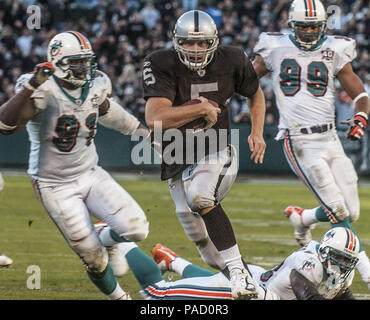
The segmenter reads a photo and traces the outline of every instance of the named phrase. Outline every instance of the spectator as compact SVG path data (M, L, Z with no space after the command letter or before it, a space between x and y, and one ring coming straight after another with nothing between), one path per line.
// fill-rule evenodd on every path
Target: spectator
M148 30L150 30L154 29L157 23L161 18L161 15L159 11L155 8L153 3L152 1L148 1L144 8L140 11L140 14L141 18L144 22Z

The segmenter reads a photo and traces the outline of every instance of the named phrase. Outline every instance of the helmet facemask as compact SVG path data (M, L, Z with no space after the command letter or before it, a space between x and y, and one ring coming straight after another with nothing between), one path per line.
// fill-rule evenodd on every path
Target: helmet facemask
M314 48L319 42L323 37L325 35L326 31L327 24L325 19L325 21L312 22L308 22L294 21L289 22L289 27L290 27L295 39L300 46L304 50L310 50ZM298 27L315 27L318 26L318 32L310 32L302 30Z
M56 63L56 66L61 69L64 75L61 79L70 83L75 86L79 87L83 87L87 83L91 84L96 76L97 65L94 54L80 54L65 57Z
M203 39L204 38L186 38L174 37L174 47L178 54L180 61L188 67L191 71L197 71L205 68L211 61L217 48L219 41L217 35L216 37ZM196 41L199 40L203 40L207 42L209 48L198 50L187 49L182 46L187 41Z
M324 270L327 276L331 278L332 284L339 285L343 283L347 278L354 268L357 262L358 262L358 258L344 252L335 248L328 246L320 247L319 252L320 261L322 262Z

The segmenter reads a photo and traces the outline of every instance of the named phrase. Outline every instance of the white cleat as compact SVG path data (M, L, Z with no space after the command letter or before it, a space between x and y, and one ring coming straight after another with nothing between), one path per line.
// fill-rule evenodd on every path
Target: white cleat
M297 206L292 205L288 207L284 210L284 214L288 217L294 228L294 233L296 241L303 247L304 246L313 239L310 231L311 227L309 226L304 225L302 221L302 216L303 212L305 209Z
M118 244L114 244L116 245L108 246L106 248L108 253L109 263L112 269L115 276L116 277L122 277L128 272L129 268L128 262L127 261L125 257L118 249ZM99 234L104 228L108 226L105 222L99 222L94 224L95 231Z
M232 295L235 300L249 300L253 298L257 298L258 296L256 285L252 277L249 272L245 269L242 270L238 268L236 268L230 271L230 283L232 291Z
M0 268L3 267L9 267L13 262L14 261L10 258L2 254L0 254Z

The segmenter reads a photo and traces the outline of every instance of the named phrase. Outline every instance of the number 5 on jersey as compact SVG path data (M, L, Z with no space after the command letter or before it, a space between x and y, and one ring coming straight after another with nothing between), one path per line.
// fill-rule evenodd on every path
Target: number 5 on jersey
M301 88L301 67L295 59L284 59L281 64L280 75L280 85L281 89L285 96L294 96ZM317 96L324 96L327 90L328 80L328 70L326 66L323 62L319 61L313 61L308 65L307 70L307 89L312 95Z

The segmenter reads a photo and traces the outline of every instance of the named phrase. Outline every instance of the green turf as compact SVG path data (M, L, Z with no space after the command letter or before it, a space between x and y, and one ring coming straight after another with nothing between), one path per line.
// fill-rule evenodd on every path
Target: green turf
M59 232L35 197L29 179L24 177L5 176L6 186L0 194L0 251L15 260L11 267L0 269L0 300L15 299L60 299L84 300L89 299L106 299L89 280L79 259L67 245ZM230 218L234 228L239 246L246 260L268 268L280 263L283 258L299 248L293 237L293 229L287 218L282 214L282 210L288 205L293 203L305 207L313 207L318 205L304 185L294 184L280 184L252 183L247 181L235 183L223 203L224 207ZM156 180L118 180L121 185L135 198L145 211L150 222L150 232L148 238L139 245L147 254L158 241L165 244L185 258L206 268L194 245L188 241L174 213L174 206L169 193L167 183ZM361 213L360 221L353 225L361 238L365 249L370 250L370 207L370 187L360 187ZM119 280L122 287L131 294L134 299L142 299L138 293L139 285L130 272ZM27 273L28 266L39 266L41 273L41 288L32 290L26 287L32 273ZM356 294L361 294L360 299L369 299L368 289L357 272L351 290ZM330 224L320 224L312 232L314 239L319 240Z

